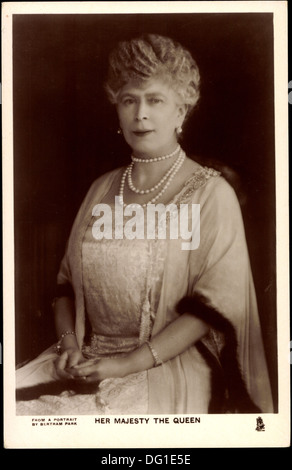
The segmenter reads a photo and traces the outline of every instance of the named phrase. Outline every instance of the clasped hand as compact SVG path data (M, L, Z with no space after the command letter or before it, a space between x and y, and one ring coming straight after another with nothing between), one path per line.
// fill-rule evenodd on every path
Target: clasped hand
M123 358L112 358L90 359L86 359L79 350L66 350L55 362L56 371L59 377L63 379L68 379L85 380L88 382L99 382L107 378L118 377L123 377Z

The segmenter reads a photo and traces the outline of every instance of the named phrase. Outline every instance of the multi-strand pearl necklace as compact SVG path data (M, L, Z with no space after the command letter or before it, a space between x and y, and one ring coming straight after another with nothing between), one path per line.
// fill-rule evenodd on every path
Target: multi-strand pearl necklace
M138 194L147 194L156 190L163 184L175 169L178 163L177 159L174 163L161 179L161 180L152 187L147 189L141 190L135 187L132 180L132 172L134 164L134 162L131 163L128 167L128 174L127 172L128 179L127 179L130 190Z
M185 159L185 154L181 148L179 155L177 159L171 168L153 188L151 188L151 192L157 189L166 181L165 185L163 187L156 196L146 203L142 204L142 207L146 207L148 203L149 204L153 204L159 199L169 186L174 177L179 170L183 163ZM119 195L119 201L121 205L126 206L128 205L123 202L124 188L126 180L128 173L132 171L133 163L131 163L126 169L123 174L121 180ZM146 191L150 192L150 190L139 190L133 191L140 194L146 194ZM130 189L133 190L130 185L129 186Z
M173 156L177 153L180 148L180 147L179 143L175 150L171 153L166 155L161 156L152 158L146 158L146 159L135 157L133 154L131 157L132 161L138 163L152 163L162 161L172 157Z

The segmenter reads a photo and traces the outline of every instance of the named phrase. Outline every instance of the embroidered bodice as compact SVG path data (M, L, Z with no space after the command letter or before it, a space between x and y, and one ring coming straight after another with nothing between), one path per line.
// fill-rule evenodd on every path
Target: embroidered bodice
M121 227L117 227L117 223L122 223L124 230L129 218L125 216L121 222L115 214L115 208L112 204L111 209L112 219L112 225L116 230L110 239L103 238L98 241L93 235L93 229L96 218L93 216L87 228L83 242L82 251L82 272L86 309L92 328L92 335L90 349L86 348L86 354L108 355L129 352L150 338L151 331L159 298L166 252L167 239L158 239L157 232L154 239L142 238L128 239ZM177 205L188 202L195 189L205 183L209 177L218 174L213 170L202 168L190 177L180 192L172 202ZM140 216L146 224L146 209L142 210ZM115 238L116 233L122 234L122 238Z

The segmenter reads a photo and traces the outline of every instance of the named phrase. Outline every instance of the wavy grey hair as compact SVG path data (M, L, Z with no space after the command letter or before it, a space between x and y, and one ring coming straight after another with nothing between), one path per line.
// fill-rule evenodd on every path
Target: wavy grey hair
M105 89L111 103L116 104L118 100L119 93L122 87L130 81L142 82L152 78L162 78L168 81L170 85L177 93L181 99L183 104L187 106L187 115L189 115L196 105L199 99L200 93L200 76L198 66L189 51L171 39L166 37L154 34L150 34L128 41L120 42L110 55L109 60L108 78L105 84Z

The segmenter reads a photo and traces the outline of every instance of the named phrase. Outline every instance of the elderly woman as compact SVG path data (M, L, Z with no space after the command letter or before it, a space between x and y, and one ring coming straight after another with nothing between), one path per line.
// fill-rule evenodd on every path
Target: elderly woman
M106 90L110 100L116 107L120 125L119 131L132 149L131 162L126 168L119 168L100 177L92 185L75 220L58 276L58 292L54 307L58 343L33 361L17 371L18 414L94 413L99 414L272 412L271 393L240 208L234 191L220 174L188 158L179 143L183 125L198 101L200 80L198 67L188 51L168 38L155 35L148 36L120 43L111 55ZM149 207L158 204L163 208L177 207L183 221L191 222L192 208L200 206L200 241L182 249L183 235L159 237L159 222L149 237L149 220L144 216ZM192 229L191 240L198 239L198 222ZM171 216L170 212L163 220L169 229ZM97 218L107 212L107 218Z

